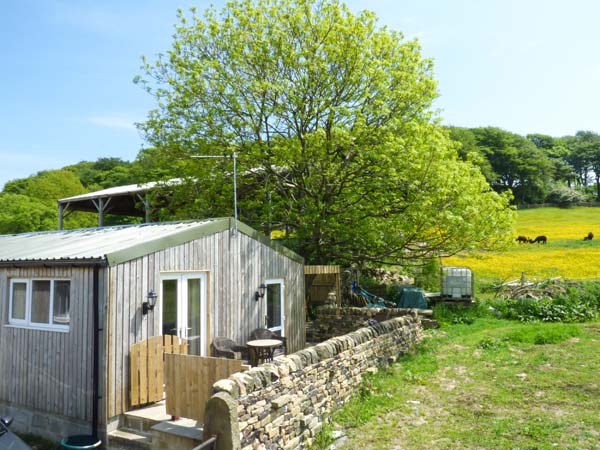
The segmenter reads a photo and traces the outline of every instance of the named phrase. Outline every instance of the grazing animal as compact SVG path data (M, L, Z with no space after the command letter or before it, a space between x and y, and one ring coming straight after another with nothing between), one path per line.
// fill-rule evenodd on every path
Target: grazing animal
M589 232L587 236L583 239L584 241L589 240L593 240L594 235L593 234L592 232Z
M532 240L529 240L529 243L539 243L546 244L547 242L547 238L545 235L541 235Z
M525 243L529 242L529 239L525 236L521 235L516 238L517 243L518 242L521 243Z

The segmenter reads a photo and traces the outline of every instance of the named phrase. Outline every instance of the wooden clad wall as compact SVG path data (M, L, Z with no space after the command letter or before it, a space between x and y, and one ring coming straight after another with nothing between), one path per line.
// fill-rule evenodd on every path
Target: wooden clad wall
M156 308L145 317L141 312L142 303L148 290L160 291L160 272L206 271L208 275L209 344L213 337L220 336L229 337L239 343L246 342L251 331L260 326L265 315L262 302L254 301L254 294L260 284L267 279L283 278L285 283L286 325L285 333L288 338L288 346L290 353L305 346L304 275L303 263L293 260L255 239L240 232L235 236L228 231L222 231L184 244L178 245L110 268L110 292L108 326L109 352L107 381L108 417L112 417L128 410L129 350L133 344L160 333L159 324L162 311L159 298Z
M0 381L0 401L10 402L14 404L85 421L91 421L92 416L93 324L92 320L93 302L93 267L40 267L22 268L0 268ZM38 330L8 326L8 302L11 278L62 278L71 280L70 328L68 332ZM105 269L100 269L99 292L102 312L104 306L105 284ZM101 343L100 361L103 357L103 347ZM102 313L100 315L100 327L103 327Z

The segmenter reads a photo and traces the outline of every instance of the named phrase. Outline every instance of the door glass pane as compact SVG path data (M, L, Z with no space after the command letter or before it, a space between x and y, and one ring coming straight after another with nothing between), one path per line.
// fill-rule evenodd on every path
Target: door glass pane
M10 318L20 320L25 320L26 302L26 294L27 284L23 282L16 282L12 284L13 289L12 294L12 314Z
M194 355L201 356L202 352L202 345L201 338L202 334L201 313L201 279L187 279L188 303L188 346L188 353Z
M281 286L278 282L277 284L267 284L266 294L267 302L267 327L270 328L281 327Z
M163 335L178 335L177 324L177 313L178 309L177 298L177 290L178 280L162 280L162 317L163 329L162 331Z
M70 281L64 280L54 281L53 304L53 324L67 325L69 324L70 294Z
M31 321L35 323L43 323L48 324L50 316L50 280L34 280L32 283L31 316Z

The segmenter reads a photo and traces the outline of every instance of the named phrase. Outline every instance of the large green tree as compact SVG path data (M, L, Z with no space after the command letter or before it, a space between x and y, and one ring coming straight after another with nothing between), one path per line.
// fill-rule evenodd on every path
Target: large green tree
M512 223L507 197L492 192L475 166L456 157L456 149L430 110L437 91L430 60L422 58L418 42L405 40L400 33L379 27L373 13L364 11L356 15L336 0L243 0L229 3L220 13L212 8L199 15L193 9L190 15L180 14L172 48L155 61L143 64L144 74L136 79L156 98L157 106L140 126L150 144L163 154L162 159L177 167L177 174L191 181L183 194L190 208L179 213L205 215L231 214L231 160L191 160L195 155L238 155L240 174L240 217L255 227L284 229L287 243L312 262L398 263L410 259L503 243Z
M593 179L596 186L596 195L597 201L600 201L600 135L591 131L579 131L573 136L564 137L563 140L570 151L570 160L578 175L579 184L583 186L587 186L589 178Z
M555 166L543 149L539 148L530 140L517 134L493 127L484 127L471 129L475 137L478 147L488 160L492 170L489 181L493 188L500 192L510 190L518 203L542 203L555 174Z

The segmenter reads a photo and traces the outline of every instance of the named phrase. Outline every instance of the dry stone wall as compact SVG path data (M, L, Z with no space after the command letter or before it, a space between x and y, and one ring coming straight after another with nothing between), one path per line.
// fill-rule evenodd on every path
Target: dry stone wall
M215 383L213 387L214 395L208 403L205 414L204 439L217 434L217 449L247 450L298 449L310 444L321 429L324 417L347 402L357 391L362 382L364 374L391 363L418 343L422 335L421 320L415 311L407 315L380 322L334 338L287 356L278 357L271 363L264 364Z
M437 326L432 321L433 314L432 310L409 309L403 308L368 308L324 306L316 309L315 314L315 319L311 322L307 323L307 342L322 342L335 336L343 335L364 326L382 322L397 317L418 314L421 319L424 328Z

